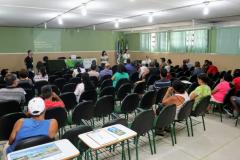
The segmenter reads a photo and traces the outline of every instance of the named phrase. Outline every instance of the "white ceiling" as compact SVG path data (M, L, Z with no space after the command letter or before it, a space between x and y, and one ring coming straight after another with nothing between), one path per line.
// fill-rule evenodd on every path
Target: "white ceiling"
M142 27L156 24L160 24L191 21L193 19L203 22L206 21L210 21L215 18L219 20L223 19L225 20L229 17L240 15L240 0L223 0L211 2L209 5L210 13L205 17L202 12L204 6L203 2L206 0L134 0L134 2L130 2L130 0L95 0L88 3L87 8L88 12L87 16L81 16L81 7L62 16L64 25L60 26L55 18L48 23L48 27L57 28L73 28L78 27L91 28L95 24L97 30L114 30L114 22L116 19L120 19L119 29ZM89 1L90 0L0 0L0 26L34 27L39 24L42 24L47 21L73 8ZM147 13L158 11L163 11L163 12L154 13L154 20L152 24L148 23L148 18ZM126 18L131 17L133 18Z

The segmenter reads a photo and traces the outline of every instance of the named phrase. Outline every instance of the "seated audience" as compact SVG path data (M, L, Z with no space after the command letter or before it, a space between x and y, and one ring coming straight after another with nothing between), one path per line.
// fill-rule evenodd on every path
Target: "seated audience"
M34 82L43 81L48 81L48 74L46 72L46 68L43 66L42 66L39 71L39 73L34 76Z
M160 71L159 70L159 64L157 68L154 63L155 62L151 62L149 65L149 67L148 67L150 75L155 75L153 76L159 75Z
M111 69L110 70L110 65L107 61L107 64L106 62L104 67L105 67L101 72L100 70L100 74L99 72L100 79L107 75L113 76L112 75L113 73Z
M174 80L172 87L169 87L166 93L163 98L162 103L163 106L167 106L175 104L177 108L176 111L176 119L177 117L177 116L184 103L190 100L188 94L185 89L185 86L181 81L177 80L175 82ZM160 106L157 110L157 114L162 108L162 106Z
M160 57L161 61L160 68L165 68L165 66L167 66L166 60L163 56L161 59Z
M203 65L202 68L203 72L206 73L207 73L209 65L209 60L205 60Z
M16 76L16 75L9 73L5 76L5 79L7 87L5 88L0 89L0 101L11 100L15 100L21 104L24 104L25 102L25 96L26 92L21 88L17 87L18 85L18 80Z
M207 74L203 73L199 75L198 76L197 80L199 85L195 90L191 92L190 97L191 100L195 99L193 100L195 100L193 108L193 111L195 111L196 106L198 103L203 97L211 95L211 89L207 84L209 79L208 78Z
M56 107L60 107L63 108L65 107L64 103L60 97L54 92L53 93L52 88L50 85L46 85L42 87L41 90L41 95L44 100L45 104L45 108L48 109Z
M201 62L197 61L196 60L194 70L192 74L192 75L196 75L196 76L202 73L203 73L203 71L201 67L200 68L200 63Z
M7 75L8 71L8 69L3 69L1 70L0 81L0 85L5 86L6 85L5 76Z
M210 60L209 62L209 66L208 67L207 74L209 74L214 75L218 73L218 69L215 65L214 66Z
M54 119L46 120L44 119L45 111L45 105L43 99L39 98L34 98L28 102L28 114L29 114L31 118L22 118L18 120L15 124L11 134L9 138L9 140L7 144L4 148L5 148L4 155L6 155L14 151L14 150L16 146L21 140L33 137L40 136L48 136L48 137L53 139L56 135L58 130L58 124L56 120Z
M138 70L139 74L139 79L144 80L145 78L150 72L147 66L146 65L145 60L144 62L143 60L142 65Z
M86 70L83 65L83 63L78 63L77 62L76 67L73 71L72 75L73 77L77 77L78 74L81 74L86 72Z
M113 87L116 87L116 85L119 80L124 78L129 79L129 75L128 74L125 70L125 69L124 65L120 64L119 63L117 71L112 77L113 83Z
M75 90L74 93L76 96L77 102L79 101L80 97L83 92L93 90L95 89L94 85L91 81L88 73L83 73L81 77L82 81L82 82L77 85Z
M130 59L127 59L127 64L125 64L125 68L128 74L131 75L136 72L136 69L133 64L132 65Z
M168 59L167 62L167 66L166 64L165 69L168 71L166 72L170 72L170 71L172 67L172 63L171 59Z
M28 73L26 69L21 69L19 72L19 83L30 83L28 84L33 85L33 83L31 79L29 78L28 77Z
M97 65L92 64L91 67L91 69L88 73L90 78L91 77L97 77L99 80L99 72L95 71L97 70Z
M235 88L235 93L238 93L236 92L240 90L240 75L236 77L235 77L232 82Z
M212 92L211 101L218 103L223 103L225 95L226 95L230 88L230 85L229 81L231 80L231 76L228 76L230 75L226 73L222 79L221 80L219 84L214 88Z
M151 60L148 55L147 57L146 55L146 60L145 61L147 65L148 63L148 67L152 61Z
M195 66L191 63L190 59L186 59L186 64L189 70L193 67Z
M159 89L171 86L171 81L166 78L167 77L167 73L168 73L166 69L161 69L160 76L161 79L157 81L154 82L153 87L154 90L159 90Z
M187 60L185 58L183 61L183 64L181 68L183 72L190 70L189 69L187 65Z

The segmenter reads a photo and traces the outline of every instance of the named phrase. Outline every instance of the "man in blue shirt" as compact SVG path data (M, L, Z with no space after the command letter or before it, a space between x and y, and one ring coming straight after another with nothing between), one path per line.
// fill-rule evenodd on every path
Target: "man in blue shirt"
M127 59L127 65L126 63L125 68L128 74L131 75L136 72L136 68L132 65L130 59Z
M161 69L160 75L161 79L157 81L156 80L153 86L154 91L155 90L159 90L159 89L171 86L171 81L166 78L167 76L167 70L165 69Z
M111 77L113 73L111 69L110 68L110 64L109 63L105 63L105 67L102 71L101 69L99 76L100 76L100 79L105 76L107 75L111 75Z

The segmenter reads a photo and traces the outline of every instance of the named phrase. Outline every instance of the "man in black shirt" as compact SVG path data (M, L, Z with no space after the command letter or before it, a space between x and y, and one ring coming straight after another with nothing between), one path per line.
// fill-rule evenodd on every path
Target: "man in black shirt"
M33 68L33 59L32 54L33 56L32 50L28 50L28 55L25 59L24 61L26 66L27 70L32 70Z

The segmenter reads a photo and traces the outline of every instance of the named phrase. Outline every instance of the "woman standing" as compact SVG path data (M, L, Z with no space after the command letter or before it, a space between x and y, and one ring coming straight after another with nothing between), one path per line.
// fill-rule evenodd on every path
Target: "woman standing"
M33 69L33 56L32 58L33 54L32 50L29 50L27 51L28 55L24 60L26 67L28 71L32 71Z
M101 67L105 68L104 67L106 63L108 63L109 58L106 51L104 51L106 50L102 51L102 54L100 59L101 65Z

